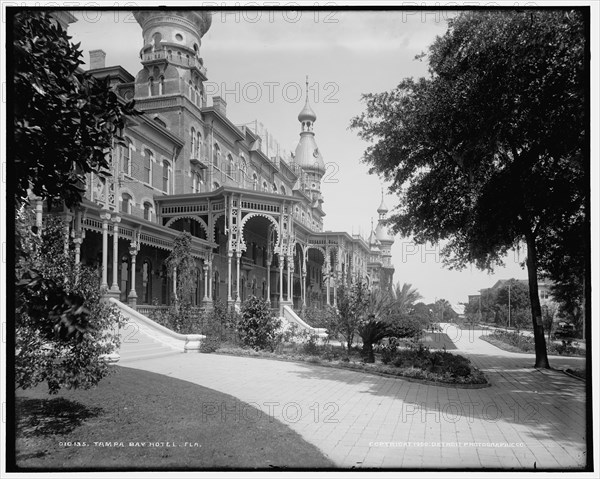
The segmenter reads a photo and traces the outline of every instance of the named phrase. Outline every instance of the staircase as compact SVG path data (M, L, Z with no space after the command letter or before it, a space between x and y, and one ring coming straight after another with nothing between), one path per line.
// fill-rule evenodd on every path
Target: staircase
M288 323L297 325L301 329L307 331L309 334L318 336L319 338L323 339L327 338L328 335L325 328L315 328L311 326L299 317L289 305L282 305L282 319Z
M112 297L107 300L118 308L126 322L120 329L121 346L119 351L106 358L111 362L125 363L182 353L199 353L201 343L205 336L196 334L182 334L176 333L155 322L128 306Z

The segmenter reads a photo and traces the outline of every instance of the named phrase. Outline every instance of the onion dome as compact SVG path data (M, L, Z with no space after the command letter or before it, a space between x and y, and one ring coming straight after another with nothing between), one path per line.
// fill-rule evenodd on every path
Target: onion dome
M393 243L395 240L393 236L389 233L389 229L385 226L381 220L380 220L377 226L375 231L377 240L382 243L388 242L389 243Z
M313 128L313 124L316 119L316 115L310 105L308 97L308 77L306 83L306 101L304 107L298 115L298 119L301 123L300 139L295 151L294 160L302 169L315 171L323 175L326 170L323 157L316 143Z
M305 104L301 111L298 115L298 119L301 123L308 122L314 122L317 118L315 113L312 109L310 105L308 95L308 91L307 93Z

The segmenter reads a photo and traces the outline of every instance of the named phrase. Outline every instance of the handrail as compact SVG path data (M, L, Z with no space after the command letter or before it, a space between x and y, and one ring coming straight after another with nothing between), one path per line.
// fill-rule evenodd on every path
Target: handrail
M301 327L307 330L311 333L321 337L327 336L326 328L316 328L311 326L299 317L293 310L289 305L284 305L283 310L285 319L290 320L297 324Z
M145 326L154 330L173 339L184 342L184 351L196 351L200 349L200 345L202 341L207 336L199 334L183 334L175 332L163 326L147 317L116 299L111 297L107 299L122 311L126 313L135 320L141 323Z

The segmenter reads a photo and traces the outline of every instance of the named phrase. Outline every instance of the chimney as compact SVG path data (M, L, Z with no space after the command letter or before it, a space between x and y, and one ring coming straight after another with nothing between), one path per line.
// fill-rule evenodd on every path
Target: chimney
M226 107L227 103L226 102L222 97L218 96L213 96L213 107L222 115L226 117Z
M89 50L90 62L90 70L98 69L101 68L105 68L106 65L105 62L106 53L103 50L100 49L96 50Z

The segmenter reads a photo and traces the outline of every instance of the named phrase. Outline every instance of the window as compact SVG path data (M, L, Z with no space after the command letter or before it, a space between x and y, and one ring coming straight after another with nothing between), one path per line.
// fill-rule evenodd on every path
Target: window
M196 142L195 144L196 138L196 134L195 127L194 129L192 126L190 136L191 134L191 141L190 145L191 147L191 157L193 158L197 158L196 154L195 156L196 150Z
M162 190L168 194L170 191L169 185L170 183L170 166L168 161L164 160L162 164L163 173L162 178Z
M283 185L282 184L280 188L280 192L282 195L286 195L286 191Z
M152 96L153 95L154 81L153 77L149 77L148 84L148 96Z
M144 169L144 177L141 179L145 182L151 185L152 183L152 173L153 153L149 150L145 150Z
M213 147L213 165L218 168L219 168L220 156L220 149L217 143L215 143Z
M196 148L197 153L196 158L201 158L202 153L201 149L202 141L202 137L200 132L198 131L197 135Z
M131 213L132 199L131 195L127 193L123 193L122 196L122 204L121 211L125 213Z
M256 173L253 173L253 189L256 190L258 189L258 177Z
M198 105L200 102L200 95L197 85L195 88L196 101L194 102Z
M263 191L267 192L268 190L268 186L266 181L263 181L262 187Z
M194 91L191 80L190 82L189 80L188 84L189 94L191 100L194 101Z
M143 218L146 220L150 221L153 219L151 218L152 212L152 204L148 202L144 202L143 205Z
M275 193L275 195L278 191L277 187L274 183L272 186L273 193Z
M232 176L233 172L234 164L233 158L230 153L227 156L227 175Z
M164 76L160 76L159 79L159 88L158 93L159 95L163 95L164 93Z
M202 192L202 187L204 183L203 171L197 171L193 173L192 182L192 192L194 193L198 193Z
M213 189L217 189L220 188L220 184L218 182L214 182L213 185Z
M132 143L130 139L126 137L125 141L126 145L123 148L123 172L128 175L131 175L131 169L132 147Z
M245 180L246 178L246 171L248 168L248 164L247 166L246 159L242 156L240 156L240 170L242 173L242 179Z

